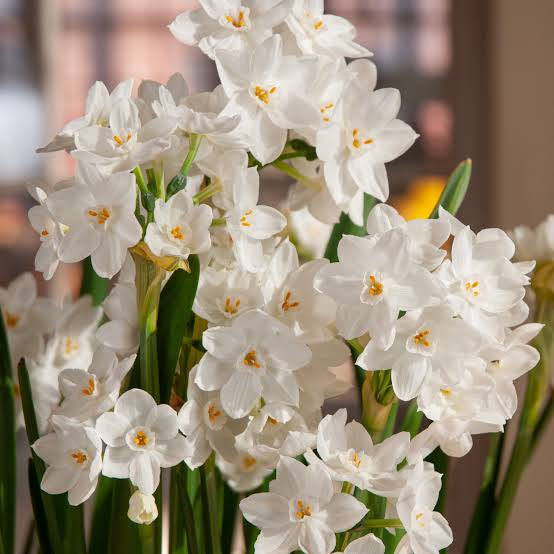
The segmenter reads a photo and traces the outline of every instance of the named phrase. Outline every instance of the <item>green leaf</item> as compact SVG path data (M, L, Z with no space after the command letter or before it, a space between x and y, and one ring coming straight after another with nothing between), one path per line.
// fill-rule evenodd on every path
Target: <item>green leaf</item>
M39 482L37 477L36 472L32 459L29 459L28 464L28 479L32 506L36 527L40 548L42 554L55 554L51 544L50 543L50 536L48 528L48 524L42 501L42 495Z
M101 475L99 480L95 495L94 506L91 531L90 535L89 554L104 554L108 551L110 525L113 515L111 511L112 505L113 488L115 480Z
M189 273L181 269L174 271L161 293L159 306L157 339L158 343L158 361L160 380L160 401L166 404L169 400L179 354L186 329L192 317L192 308L198 284L200 267L198 256L190 256L188 260L191 272Z
M130 482L126 479L113 479L112 490L112 495L111 518L109 528L109 534L108 549L104 552L107 554L138 553L142 552L138 529L139 526L130 520L127 515L131 493L130 490Z
M15 519L16 497L16 436L14 387L10 351L4 324L4 318L0 309L0 439L3 451L0 457L0 519L2 523L2 543L5 554L13 554L15 547Z
M236 519L236 515L239 499L238 493L232 490L226 482L223 483L223 517L221 538L222 554L231 554Z
M88 294L92 297L94 306L100 305L107 295L108 291L109 280L101 277L97 275L92 266L90 256L83 261L83 273L80 292L80 296Z
M289 140L288 145L294 150L303 153L305 158L309 161L313 161L317 159L316 148L305 141L300 139L294 139L290 141Z
M439 217L439 206L441 206L452 215L455 215L459 209L465 197L470 181L472 170L472 163L471 159L467 159L458 165L449 178L445 187L437 203L430 216L434 219Z
M416 398L410 402L406 411L404 417L401 428L401 431L406 431L410 433L412 439L419 432L419 430L423 416L422 412L418 410L417 402Z
M338 261L337 251L339 242L344 235L350 235L363 236L367 235L365 227L359 226L353 223L347 214L343 212L340 216L339 221L334 226L325 251L324 257L333 262ZM364 194L364 221L366 221L370 211L376 205L378 201L370 195Z

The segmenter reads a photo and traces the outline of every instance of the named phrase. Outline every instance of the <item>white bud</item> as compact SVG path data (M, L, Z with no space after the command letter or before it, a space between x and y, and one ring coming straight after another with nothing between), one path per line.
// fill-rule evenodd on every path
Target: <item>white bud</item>
M158 516L158 510L153 496L144 494L138 490L130 497L129 504L128 517L134 522L138 524L143 524L150 525Z

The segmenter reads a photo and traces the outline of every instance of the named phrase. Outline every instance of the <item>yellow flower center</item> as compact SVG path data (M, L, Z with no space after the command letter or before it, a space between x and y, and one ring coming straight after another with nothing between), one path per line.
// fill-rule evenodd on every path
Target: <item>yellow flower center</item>
M234 303L230 297L229 297L225 299L225 306L224 311L229 314L231 315L235 315L239 310L241 303L241 302L240 298L237 298Z
M248 220L248 216L252 214L254 210L250 209L241 216L240 220L240 224L245 227L249 227L252 225L251 224Z
M419 332L413 337L414 342L417 344L421 344L425 347L429 347L431 345L430 341L426 338L430 333L430 330L423 330Z
M69 356L76 352L80 349L79 342L75 341L70 337L66 337L65 341L64 342L64 353Z
M442 395L447 396L451 396L452 392L452 390L448 388L441 388L440 391Z
M372 296L378 296L382 294L383 290L383 285L381 282L377 281L376 277L374 275L370 275L369 280L369 294Z
M268 422L272 425L276 425L278 423L276 419L270 416L268 416Z
M10 313L11 312L6 311L5 314L5 318L6 326L9 328L15 328L19 322L21 318L19 315Z
M257 355L256 350L252 350L247 353L243 360L244 365L252 367L258 369L262 366L261 365L257 357Z
M257 460L253 457L249 455L243 459L243 465L245 469L249 469L254 465L256 464Z
M88 386L83 388L81 392L83 396L91 396L94 394L95 390L95 383L93 378L88 379Z
M88 214L91 218L95 219L98 224L101 225L105 224L110 217L111 213L108 208L104 207L98 209L92 209L88 210Z
M49 231L47 229L43 229L40 234L41 234L41 236L45 237L49 236Z
M292 291L288 291L285 296L282 304L281 307L284 312L286 312L291 309L296 308L300 305L300 301L295 301L291 302L292 295Z
M150 440L148 436L142 431L138 431L136 435L133 440L136 445L142 447L147 446Z
M184 236L184 235L181 231L181 227L178 225L171 229L171 234L175 239L179 240L183 240Z
M222 412L215 407L216 406L210 405L208 409L208 413L209 419L211 423L214 423L221 414L221 413Z
M307 505L306 506L302 500L298 500L297 502L297 506L296 517L300 520L307 516L311 516L312 515L311 506Z
M271 87L269 90L259 86L256 86L255 89L254 93L256 97L266 105L269 105L270 95L275 93L278 90L276 86Z
M88 458L86 454L81 451L77 451L73 453L72 452L71 456L75 462L76 463L80 465L84 464L87 460Z
M467 292L471 294L476 297L480 294L478 289L479 285L479 281L470 282L468 281L465 286Z
M353 465L357 468L359 468L362 462L362 459L357 452L354 452L352 460Z
M365 140L360 138L359 133L359 129L355 128L352 132L352 144L354 148L358 149L363 145L361 144L368 145L372 143L373 143L373 139L369 138L365 139Z
M240 9L237 19L230 15L227 15L225 19L237 29L241 28L245 26L244 11Z
M122 139L120 135L115 135L114 134L113 139L116 143L118 147L122 146L132 138L132 136L133 136L131 132L128 132L125 138L126 139Z
M330 122L330 117L326 113L334 107L334 103L330 102L320 108L320 113L322 114L322 118L324 122Z
M313 24L314 29L317 31L321 29L323 27L324 23L322 20L319 20Z

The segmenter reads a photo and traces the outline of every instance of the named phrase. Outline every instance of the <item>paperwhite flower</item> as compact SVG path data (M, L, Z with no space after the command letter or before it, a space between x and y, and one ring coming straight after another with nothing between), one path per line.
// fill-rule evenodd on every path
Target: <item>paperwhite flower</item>
M353 421L346 423L347 417L346 409L342 408L333 415L327 415L319 425L317 436L317 452L321 460L310 450L305 455L307 460L310 464L319 465L325 469L334 481L342 482L346 481L361 489L369 490L382 496L397 495L403 483L397 474L396 467L407 456L410 440L409 433L400 433L396 434L377 445L373 445L371 438L367 431L360 423Z
M213 325L226 325L241 314L252 309L261 308L265 303L255 274L249 273L239 269L216 271L207 268L202 273L200 282L194 303L194 312Z
M367 229L368 235L381 234L395 228L404 229L409 239L409 252L411 259L431 271L437 268L444 259L447 252L440 247L447 241L450 234L450 225L447 219L417 219L406 221L392 206L382 203L377 205L370 211L367 221Z
M367 512L367 508L352 496L344 493L335 493L331 479L326 471L317 466L305 466L293 458L282 457L277 467L276 479L270 483L270 492L253 494L240 502L240 509L247 520L262 530L256 542L256 552L260 554L275 552L289 553L299 549L312 554L330 554L335 546L335 533L346 531L356 524Z
M294 372L309 362L311 355L309 348L293 336L289 329L280 322L258 310L254 310L243 314L234 319L231 327L213 327L203 333L203 344L207 351L199 364L195 381L200 388L207 391L220 390L221 406L230 417L239 418L248 414L262 398L266 402L280 402L294 406L298 406L299 392Z
M31 273L25 272L12 281L6 288L0 286L0 306L4 320L4 326L7 334L13 366L15 367L21 357L27 356L33 358L38 357L44 346L43 334L52 330L57 315L52 302L45 298L38 298L36 281Z
M400 311L411 310L438 303L441 292L433 277L426 269L410 260L409 253L409 240L406 233L398 229L393 229L377 237L365 238L347 235L342 238L338 247L339 262L330 264L321 269L315 280L316 289L334 299L339 306L337 312L337 327L342 337L349 339L357 338L367 332L380 348L386 349L392 344L395 334L395 323Z
M237 444L237 454L233 461L229 462L220 456L216 456L216 463L230 487L237 492L246 492L251 491L259 487L267 476L275 469L275 455L271 452L265 452L261 451L253 452L249 449Z
M142 229L134 214L136 202L136 186L134 174L126 173L116 173L107 178L102 176L96 169L90 166L81 165L79 169L79 182L76 186L55 192L48 197L46 205L58 222L62 223L68 228L60 242L58 249L58 256L63 262L73 263L84 259L90 255L94 270L101 276L111 278L121 269L129 248L135 245L141 239Z
M310 100L309 90L316 76L317 63L314 59L283 56L281 37L275 34L253 50L249 49L238 52L221 49L216 52L216 61L220 78L224 89L230 100L223 114L240 114L245 134L249 140L249 148L253 154L261 163L266 164L274 160L281 154L287 139L287 129L307 127L318 124L319 118L318 112Z
M104 347L99 347L94 353L89 371L81 369L65 369L59 375L59 385L63 400L59 407L55 409L55 413L82 422L92 419L113 408L118 397L122 381L133 365L136 355L126 358L119 362L114 352Z
M262 241L270 238L281 231L286 226L286 219L279 211L268 206L257 205L259 197L259 178L258 173L254 171L245 182L234 182L233 193L233 200L234 208L226 213L227 228L233 240L235 256L243 268L254 273L262 269L264 262Z
M213 214L212 209L206 204L195 205L188 191L182 189L167 201L160 199L156 200L154 211L155 221L149 224L146 231L145 242L153 253L157 256L173 256L185 259L191 254L206 252L211 246L209 228L212 222Z
M102 468L102 442L94 429L71 421L63 416L53 416L51 421L54 431L38 439L32 446L33 450L48 466L42 479L41 489L50 494L58 494L68 492L68 503L74 506L81 504L93 494Z
M35 257L35 269L43 273L44 278L48 280L52 278L59 264L59 258L57 253L60 242L63 236L61 227L55 220L49 210L44 205L40 205L31 207L28 213L28 217L31 225L38 234L40 241L40 245Z
M371 52L354 42L356 31L354 26L345 19L334 15L324 14L324 0L295 0L291 14L287 17L286 22L289 28L296 38L299 47L302 52L309 55L317 54L334 58L340 56L352 58L370 56Z
M233 419L227 416L221 405L218 392L204 392L195 383L197 367L193 367L189 374L187 394L187 401L182 407L178 415L179 430L186 436L184 461L191 469L195 469L204 463L211 453L213 449L227 461L232 462L237 455L235 444L235 437L245 430L247 422L246 418L238 419Z
M526 260L549 261L554 259L554 214L550 214L538 226L533 229L523 225L518 226L509 233L516 246L516 251L515 256L517 260L526 261Z
M110 320L100 326L96 333L96 339L102 344L113 350L121 356L125 356L136 352L139 344L138 313L136 288L135 283L135 268L133 260L129 254L118 277L118 281L102 304L105 314Z
M129 99L131 95L133 84L133 80L129 79L117 85L110 94L104 83L97 81L91 86L88 92L85 108L85 114L67 123L53 141L46 146L37 150L37 152L52 152L64 149L69 150L74 148L74 134L83 128L96 126L101 127L108 125L112 108L121 99Z
M370 533L361 538L355 540L348 544L347 548L344 550L344 554L384 554L385 548L383 542L374 535ZM333 554L341 554L337 552Z
M75 159L101 167L107 172L113 172L129 170L153 160L171 145L169 137L175 130L177 124L175 118L167 116L157 117L146 122L142 121L136 102L131 98L119 100L111 109L109 120L109 127L90 126L77 131L75 135L75 149L71 153Z
M135 523L149 525L158 518L158 511L154 496L143 494L137 489L130 498L129 503L128 515L129 519Z
M396 322L395 340L388 350L381 349L375 341L370 341L356 362L361 367L369 371L391 369L392 384L396 395L402 400L407 401L418 395L422 385L431 372L440 373L442 380L456 383L462 376L465 370L465 363L471 356L476 357L481 344L481 334L470 325L456 316L449 307L443 305L410 312Z
M113 412L108 412L101 415L96 422L97 431L107 446L104 456L103 475L115 478L128 478L143 494L153 494L159 485L161 468L171 467L181 462L184 455L184 437L178 433L177 413L168 405L157 405L148 393L140 389L131 389L122 395L117 401Z
M477 234L473 233L468 226L455 235L452 247L451 260L445 260L436 273L448 288L449 295L447 299L457 313L483 333L499 341L503 340L505 323L503 316L521 302L525 294L524 285L528 283L528 279L522 273L519 267L509 261L514 254L515 247L509 237L501 229L484 229Z
M93 305L91 296L86 295L73 302L66 299L63 305L61 314L57 314L56 328L52 337L47 344L47 350L51 350L53 358L52 363L62 369L73 368L86 369L90 365L96 344L94 336L96 329L102 317L102 309Z
M415 465L404 470L407 475L406 484L396 503L396 511L406 531L406 535L402 539L395 550L395 554L418 554L437 553L441 549L451 544L453 539L452 532L445 518L438 512L432 511L436 504L441 486L441 478L440 474L425 469L424 464L420 459Z
M207 55L213 58L215 49L244 50L251 48L272 34L272 28L282 22L289 12L291 1L285 0L200 0L200 8L182 13L176 19L169 27L176 39L188 45L197 45Z
M341 100L340 111L335 112L335 117L332 123L321 128L317 135L317 152L319 159L324 162L324 174L331 193L336 203L342 205L349 203L359 189L385 202L389 194L389 187L385 164L397 158L409 148L418 136L411 127L396 118L400 107L400 93L395 89L380 89L369 93L361 84L365 84L364 78L361 83L354 82L349 85Z

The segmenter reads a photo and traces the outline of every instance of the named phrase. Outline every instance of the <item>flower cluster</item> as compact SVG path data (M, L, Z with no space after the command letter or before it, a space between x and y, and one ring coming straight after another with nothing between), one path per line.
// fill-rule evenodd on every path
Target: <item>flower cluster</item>
M99 476L129 480L136 489L130 500L129 517L137 523L151 523L159 514L152 496L159 486L161 469L184 463L193 471L211 459L233 490L246 494L269 483L269 491L248 495L239 505L246 519L261 529L255 553L303 551L312 554L384 552L385 545L372 533L367 506L352 494L356 490L386 499L386 521L406 531L395 550L399 554L437 552L453 540L447 521L435 509L442 478L424 458L438 446L451 457L468 453L474 434L500 431L518 407L513 381L536 365L539 353L527 343L542 329L540 324L525 324L529 311L523 299L533 262L512 262L514 242L499 228L475 233L442 208L439 218L407 221L386 203L389 191L385 164L407 151L418 135L398 117L401 96L396 89L376 89L376 70L368 51L354 41L355 31L346 20L323 13L323 1L301 0L246 1L202 0L198 9L181 14L169 27L175 38L197 47L215 61L221 83L214 91L190 94L183 78L175 73L166 84L143 80L135 97L131 79L109 92L101 82L90 87L84 116L69 122L43 151L67 150L77 163L75 177L52 186L32 186L30 192L38 203L28 215L41 240L35 267L49 280L60 263L90 259L96 275L118 280L101 307L93 307L88 296L59 308L37 296L34 278L26 273L0 292L0 303L14 361L26 357L42 434L32 447L48 466L41 487L52 494L67 492L70 504L81 504L94 492ZM195 346L196 356L180 356L172 395L170 404L157 404L154 392L131 378L133 364L150 369L137 355L144 325L144 262L164 276L179 269L190 271L193 257L201 269L193 304L194 332L181 343ZM348 422L345 408L323 418L323 401L342 394L350 387L330 370L349 361L352 351L376 398L385 391L391 400L413 401L431 424L414 438L404 431L382 440L357 421ZM337 262L315 259L301 263L283 212L260 203L260 175L270 165L295 179L288 200L288 210L306 209L322 223L335 224L344 211L355 224L366 226L367 236L344 235L338 244ZM363 213L369 199L376 204L364 222ZM363 537L350 541L351 529Z

